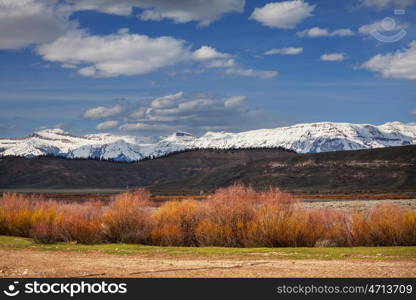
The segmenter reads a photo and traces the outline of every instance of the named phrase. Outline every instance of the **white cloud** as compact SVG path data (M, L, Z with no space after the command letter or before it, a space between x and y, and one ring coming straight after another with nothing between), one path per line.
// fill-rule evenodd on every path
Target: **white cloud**
M174 0L116 0L67 0L66 2L71 4L70 9L74 11L87 10L94 10L109 14L128 16L132 14L134 8L144 9L139 16L140 19L147 20L159 21L163 19L170 19L177 23L185 23L193 21L197 21L202 26L208 25L219 18L223 15L229 13L239 13L243 12L245 5L245 0Z
M65 32L68 28L72 26L68 19L67 15L59 13L56 9L56 1L48 0L0 0L0 49L17 49L34 44L44 43L52 41Z
M116 116L121 114L124 110L123 106L117 105L116 105L112 107L107 107L101 106L90 109L85 112L83 116L86 119L95 120L99 119L103 119Z
M185 45L184 41L168 37L151 38L145 35L134 34L130 34L125 30L120 30L118 33L105 36L93 36L84 31L78 30L71 31L51 43L42 45L37 48L37 51L45 60L81 66L77 73L85 76L96 77L111 77L123 75L131 75L142 74L154 71L164 67L176 64L188 58L190 54L188 49Z
M129 131L172 131L172 127L168 125L155 124L135 123L128 123L121 125L119 128L120 130Z
M411 111L410 110L410 114L416 115L416 109Z
M398 8L405 8L410 6L414 4L416 0L362 0L362 4L365 6L369 7L373 7L379 9L383 9L391 7Z
M399 50L394 53L389 53L384 55L380 54L373 57L362 65L363 68L371 71L380 73L383 77L388 78L392 78L407 79L416 80L416 41L412 41L407 49Z
M331 31L325 28L314 27L309 29L308 29L298 32L297 35L301 37L308 37L312 38L323 37L346 36L350 36L354 35L354 32L350 29L345 28L343 29L338 29Z
M116 127L119 123L118 121L112 120L108 120L110 121L106 121L98 124L96 127L97 130L103 130L110 129Z
M141 122L152 121L163 121L176 120L179 118L185 119L197 117L203 119L205 114L215 111L222 111L242 105L245 98L244 96L236 96L228 98L220 98L205 94L186 95L182 92L178 92L178 93L156 98L150 101L148 105L141 107L128 116Z
M204 61L214 59L222 58L226 58L230 56L229 54L223 53L218 52L217 50L212 47L208 46L205 45L193 52L193 59L197 61Z
M14 49L33 44L38 44L35 51L46 61L61 63L61 68L72 69L80 75L94 78L139 75L157 71L163 68L176 65L183 62L203 64L202 71L215 68L230 69L227 73L235 75L269 78L272 73L239 67L234 57L227 53L223 53L210 46L205 45L192 52L191 47L186 41L167 36L153 38L145 35L129 33L128 29L124 28L113 34L105 35L92 35L88 31L77 28L77 23L69 20L70 15L76 11L87 10L94 10L107 13L125 16L131 15L136 7L144 9L167 11L171 14L178 13L177 17L185 22L179 15L185 12L191 13L197 11L204 15L197 19L202 23L207 24L221 15L220 11L228 11L232 7L245 6L244 0L212 0L201 0L197 1L185 0L170 1L160 0L153 1L143 0L81 0L77 1L67 0L0 0L0 49ZM217 11L215 18L211 13Z
M236 63L234 59L222 59L218 60L214 60L206 64L206 67L209 68L228 68L233 67L237 64Z
M204 62L204 66L209 69L222 68L231 68L237 65L236 61L232 58L230 54L217 51L215 48L208 46L203 46L197 50L193 52L192 57L194 61Z
M64 63L64 64L61 65L62 68L71 69L77 69L77 65Z
M125 121L119 128L121 130L142 131L140 130L153 131L172 131L172 128L183 130L201 131L205 128L215 126L224 129L233 126L239 127L253 121L256 116L256 122L259 122L258 117L262 114L254 113L245 103L246 97L242 96L220 97L203 93L199 93L187 95L182 92L168 95L149 100L147 103L141 103L138 107L136 103L128 110L133 112L119 116L119 120Z
M230 54L220 52L209 46L204 46L192 52L185 41L169 37L151 38L145 35L131 34L125 29L121 29L117 33L104 36L93 36L82 30L71 30L51 43L38 46L37 53L42 56L44 60L61 63L63 68L76 68L78 74L89 77L113 77L125 75L139 75L156 71L162 68L175 65L184 62L200 62L207 68L226 68L226 74L245 76L255 76L265 79L273 77L278 73L271 71L259 71L251 69L235 68L237 64Z
M324 54L321 56L321 60L323 61L340 62L344 60L345 59L345 55L341 53L334 53L330 54Z
M274 55L278 54L285 55L297 55L303 53L304 48L289 47L288 48L284 48L276 49L278 48L271 49L265 52L264 54L267 55Z
M223 73L236 76L253 77L257 77L261 79L271 79L277 76L279 72L275 71L267 71L250 69L238 68L231 68L224 70Z
M294 0L292 1L274 2L266 4L264 7L255 8L250 18L259 22L266 26L271 27L283 29L293 29L301 22L306 18L312 16L312 12L315 10L315 5L310 5L302 0Z
M131 131L140 130L146 127L146 124L140 123L128 123L123 125L122 125L118 128L121 130Z
M184 93L182 92L178 92L178 93L165 96L154 99L150 104L150 107L155 108L170 108L176 105L176 100L181 99L184 95Z
M240 13L244 10L245 0L201 0L197 1L191 0L107 0L0 0L0 49L17 49L27 46L48 43L63 35L69 30L77 29L77 22L68 20L75 11L91 10L123 16L129 16L134 12L134 8L142 8L141 18L149 20L171 19L178 23L196 21L203 25L207 25L220 18L223 14L236 12ZM82 73L91 74L91 69L82 71Z
M380 32L384 32L395 31L407 28L408 26L409 25L395 23L397 24L388 25L385 20L380 20L382 21L377 21L370 24L364 25L359 28L359 33L364 34L371 34L371 33L376 31Z
M246 97L244 96L234 96L229 98L224 101L224 106L228 108L229 107L235 107L241 105L246 99Z

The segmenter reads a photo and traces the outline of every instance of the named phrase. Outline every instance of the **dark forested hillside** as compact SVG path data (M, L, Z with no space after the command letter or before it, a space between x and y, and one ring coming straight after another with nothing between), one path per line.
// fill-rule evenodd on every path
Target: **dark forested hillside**
M149 187L154 193L165 194L195 194L201 191L209 192L216 188L227 186L234 183L243 183L258 188L277 186L286 190L313 192L337 192L344 193L367 192L416 192L416 145L368 150L332 152L313 154L298 154L278 149L200 150L177 153L161 158L133 163L122 163L92 160L73 160L49 157L27 158L6 157L0 158L0 189L38 188L51 189L121 188L141 186Z

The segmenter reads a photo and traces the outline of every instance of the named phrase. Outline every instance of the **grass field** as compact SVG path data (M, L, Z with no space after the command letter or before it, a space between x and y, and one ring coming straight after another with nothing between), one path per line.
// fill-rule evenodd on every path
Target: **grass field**
M0 277L178 277L182 278L203 277L359 277L416 277L416 247L362 247L340 248L233 248L211 247L164 247L129 244L111 244L85 245L62 243L48 245L38 244L27 238L4 236L0 236Z

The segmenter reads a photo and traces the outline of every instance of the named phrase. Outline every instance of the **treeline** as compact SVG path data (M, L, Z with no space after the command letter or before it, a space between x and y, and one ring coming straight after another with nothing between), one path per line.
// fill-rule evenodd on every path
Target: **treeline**
M132 160L128 161L119 159L114 159L108 158L108 159L97 157L89 157L85 158L81 157L68 157L64 155L56 154L45 154L37 156L29 157L23 157L28 159L47 158L55 158L75 160L85 160L104 161L116 163L137 163L143 161L156 159L161 158L165 158L182 153L201 151L211 152L218 153L233 153L241 151L282 151L290 153L297 153L293 150L291 150L281 147L252 147L248 148L229 148L225 149L219 148L198 148L186 149L175 151L169 153L158 155L150 155L138 160ZM13 158L22 158L22 156L11 155L3 156L0 155L0 160L2 157Z
M175 151L161 155L157 155L157 156L152 155L148 157L146 157L139 161L156 159L161 158L165 158L174 155L182 153L186 153L199 151L203 152L224 153L233 153L243 151L249 152L250 151L282 151L290 153L297 153L293 150L291 150L281 147L261 147L239 148L229 148L225 149L221 148L201 148L197 147L199 148L186 149Z
M74 242L87 244L102 243L136 243L152 245L175 246L275 247L317 247L340 246L405 246L416 245L416 210L404 210L395 206L381 205L367 211L353 211L349 212L333 209L306 208L288 194L276 189L259 192L239 185L218 190L205 201L187 200L166 202L157 210L151 202L149 193L144 188L118 195L110 204L106 205L100 202L74 203L60 203L53 201L46 201L38 197L12 194L4 194L0 201L0 234L26 237L30 237L39 243Z

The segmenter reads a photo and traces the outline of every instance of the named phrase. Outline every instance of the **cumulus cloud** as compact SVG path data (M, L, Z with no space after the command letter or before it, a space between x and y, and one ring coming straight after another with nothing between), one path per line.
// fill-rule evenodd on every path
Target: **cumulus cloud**
M124 108L120 105L114 105L116 106L108 107L101 106L93 108L92 108L86 111L83 116L86 119L94 120L103 119L116 116L121 114L124 110Z
M278 55L276 54L285 55L297 55L303 53L303 51L304 49L300 47L299 48L293 47L290 47L286 48L277 48L271 49L265 52L264 54L267 55Z
M264 79L271 78L278 74L273 71L260 71L241 67L236 68L237 63L230 54L223 53L210 46L203 46L193 52L185 41L176 39L172 37L164 37L152 38L145 35L132 34L126 29L121 29L117 33L104 36L91 35L83 30L72 30L50 43L40 45L36 51L44 60L61 63L61 67L76 69L78 74L89 77L110 77L134 75L139 75L159 70L165 67L176 65L183 62L200 63L207 69L220 68L226 69L226 74L245 76L254 76Z
M170 133L174 130L183 130L200 133L205 131L209 128L215 128L218 130L229 130L239 128L249 128L255 124L260 124L267 119L262 111L253 109L247 104L245 96L240 96L222 97L210 94L200 93L186 94L181 92L171 94L162 96L136 102L124 102L124 110L117 105L112 107L106 107L102 106L89 109L85 112L84 117L90 119L108 119L103 121L96 126L96 130L103 130L116 127L120 130L127 131L146 131L152 134Z
M85 76L96 77L111 77L123 75L131 75L142 74L154 71L164 67L176 64L184 60L190 55L189 50L184 41L169 37L151 38L145 35L131 34L126 30L121 30L117 33L105 36L97 36L91 35L82 30L75 30L69 32L50 43L41 45L37 49L38 54L48 61L70 64L79 66L78 73Z
M350 36L354 35L354 32L350 29L346 28L333 30L332 32L331 30L324 28L315 27L308 29L298 32L297 35L301 37L307 37L312 38L323 37L346 36Z
M214 59L222 58L226 58L230 56L229 54L218 52L215 48L208 46L205 45L198 49L193 53L193 59L197 61L204 61Z
M225 70L222 73L236 76L253 77L257 77L261 79L271 79L277 76L279 72L275 71L266 71L250 69L240 68L229 68Z
M373 57L362 65L362 68L366 69L371 71L380 73L383 77L388 78L394 78L416 80L416 40L409 44L409 48L399 50L394 53L389 53L384 55L380 54Z
M214 60L210 62L208 62L205 66L208 68L228 68L236 66L236 63L234 59L222 59L218 60Z
M70 21L70 17L75 11L91 10L123 16L131 16L136 8L142 9L141 20L159 20L167 18L177 23L184 23L192 21L196 21L203 25L208 25L227 13L240 13L244 10L245 0L178 0L174 1L170 0L59 0L0 0L0 49L18 49L30 45L48 43L63 35L69 30L77 28L77 22ZM92 69L86 69L83 73L91 73Z
M188 129L196 127L196 129L208 126L224 126L240 122L246 117L248 109L244 104L245 96L236 96L225 98L209 95L201 93L192 95L186 95L182 92L177 93L156 98L152 100L146 105L140 107L128 116L130 120L127 124L122 125L119 129L128 130L154 130L157 128L165 129L164 128L172 130L172 126L184 129Z
M70 5L68 9L75 11L88 10L95 10L104 13L125 16L133 15L134 8L139 8L143 10L138 16L141 20L145 20L159 21L163 19L170 19L177 23L185 23L193 21L199 22L200 25L205 26L217 20L226 13L239 13L243 12L245 5L245 0L174 0L109 0L65 0Z
M34 44L44 43L52 41L61 35L74 24L69 22L67 14L61 14L56 8L56 1L50 0L0 0L0 49L17 49Z
M170 108L175 106L177 100L182 98L184 95L184 93L182 92L178 92L178 93L156 98L150 103L150 107L159 109L160 108Z
M345 55L341 53L334 53L330 54L324 54L321 56L321 60L323 61L340 62L344 60L345 59Z
M225 68L229 70L237 66L237 63L234 58L233 59L231 54L219 52L214 48L209 46L203 46L197 50L193 52L192 57L195 61L203 62L205 67L209 69L221 68Z
M404 8L408 7L412 5L416 2L415 0L363 0L361 1L364 6L377 8L378 9L383 9L392 7L397 8Z
M292 1L274 2L266 4L264 7L255 8L255 9L249 18L257 21L266 26L275 28L286 29L293 29L306 18L311 16L316 6L314 5L310 5L302 0L294 0Z
M119 122L114 120L110 120L98 124L96 127L97 130L105 130L109 129L114 128L119 124Z

